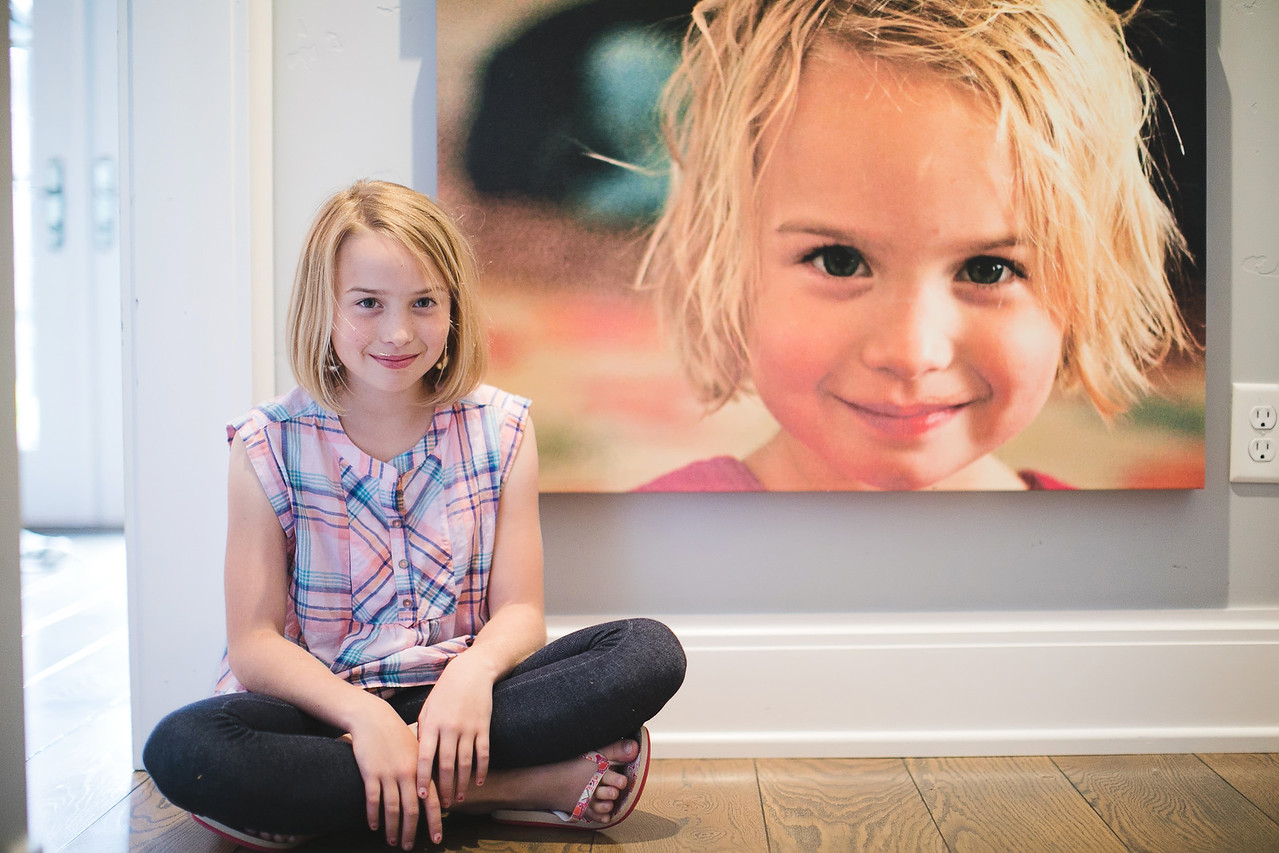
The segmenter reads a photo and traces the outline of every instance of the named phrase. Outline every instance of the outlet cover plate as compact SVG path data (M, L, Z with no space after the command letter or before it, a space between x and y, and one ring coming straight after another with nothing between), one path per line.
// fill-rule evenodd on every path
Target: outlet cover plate
M1260 429L1254 426L1255 411L1259 406L1272 411L1279 410L1279 384L1251 383L1234 383L1232 387L1230 469L1230 481L1237 483L1279 483L1279 460L1272 455L1269 461L1259 462L1252 458L1248 450L1256 439L1268 439L1274 443L1279 443L1279 429L1273 428Z

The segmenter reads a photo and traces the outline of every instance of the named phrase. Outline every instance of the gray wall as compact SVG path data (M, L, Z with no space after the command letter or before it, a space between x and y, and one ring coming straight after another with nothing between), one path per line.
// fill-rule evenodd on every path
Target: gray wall
M542 504L548 563L548 607L557 612L597 612L614 594L620 609L637 612L796 612L1195 608L1279 602L1263 554L1278 558L1279 488L1227 484L1230 379L1279 382L1273 322L1279 322L1274 264L1278 258L1275 177L1279 156L1256 156L1274 149L1279 130L1271 87L1279 77L1273 45L1279 30L1278 4L1208 3L1208 175L1206 488L1200 491L979 494L546 495ZM1249 149L1231 165L1236 125L1248 135ZM1231 559L1239 560L1242 577L1232 600ZM1257 257L1271 258L1269 275L1258 273ZM1232 289L1237 322L1247 326L1232 336Z
M1207 3L1207 92L1209 96L1209 201L1206 263L1207 293L1206 490L1163 492L1139 491L1030 494L546 495L542 503L547 557L547 604L553 613L777 613L781 611L858 611L1142 609L1274 605L1279 591L1265 558L1279 551L1279 532L1261 520L1279 518L1279 488L1228 485L1229 381L1279 381L1279 354L1264 318L1275 318L1275 274L1255 259L1279 257L1275 242L1275 163L1254 153L1274 149L1279 127L1269 86L1279 77L1272 43L1279 34L1279 4ZM385 143L359 143L359 134L340 138L330 153L308 148L309 177L293 166L276 184L278 303L283 302L287 275L307 220L289 211L310 211L334 184L366 174L388 174L434 192L435 15L422 13L430 4L404 5L398 23L398 54L385 59L385 74L423 57L413 96L378 81L381 70L358 64L356 44L390 23L358 6L287 1L276 4L276 51L288 53L293 26L306 19L306 32L343 32L348 57L334 54L314 67L276 71L276 159L321 132L334 134L326 115L304 110L280 119L289 104L308 104L314 82L339 80L391 111L412 110L412 160L385 152ZM1238 152L1236 134L1248 137L1248 151ZM278 385L289 385L288 372L277 370Z
M1231 334L1231 279L1245 275L1232 250L1231 124L1237 111L1230 91L1267 79L1270 50L1253 50L1246 42L1252 32L1276 31L1274 15L1242 3L1210 4L1207 62L1210 138L1208 290L1207 487L1197 491L980 494L544 495L548 609L555 613L630 612L796 612L1189 608L1222 607L1230 603L1231 490L1225 462L1232 345L1255 381L1279 381L1279 366L1257 350L1274 338L1234 341ZM277 306L286 298L289 271L310 211L333 186L366 174L390 175L429 192L434 190L434 18L422 3L401 7L396 54L387 56L382 70L357 61L390 22L357 6L287 0L276 4L276 55L297 51L296 33L337 33L347 49L305 66L276 67ZM385 144L334 131L325 115L289 106L308 103L337 80L390 115L413 111L411 159L387 151ZM324 132L326 148L306 147L307 173L281 154ZM415 90L407 97L399 84L405 63L423 57ZM1276 491L1264 486L1252 496L1274 513ZM1274 222L1273 197L1256 199L1266 221ZM1219 52L1223 17L1236 24ZM1245 105L1248 121L1274 120ZM288 371L277 365L277 385L289 386ZM1274 533L1262 532L1259 547L1275 542ZM1223 57L1232 63L1229 83Z

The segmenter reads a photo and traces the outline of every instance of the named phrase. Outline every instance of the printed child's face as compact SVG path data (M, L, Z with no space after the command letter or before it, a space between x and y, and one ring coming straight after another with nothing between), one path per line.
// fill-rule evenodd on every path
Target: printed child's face
M764 139L764 151L776 144L763 172L755 228L761 267L752 320L751 375L759 395L783 429L759 455L773 473L781 469L812 487L853 489L994 488L1017 482L1010 471L988 455L1033 421L1051 392L1060 357L1063 331L1029 288L1032 255L1012 208L1012 166L1006 146L998 143L992 116L971 94L924 71L866 60L846 48L830 46L805 61L794 119Z
M450 319L450 299L443 278L433 266L428 276L412 253L390 237L362 231L345 239L337 253L336 280L336 306L332 336L334 350L346 369L345 383L349 393L359 397L366 395L401 396L414 401L423 393L422 379L443 355Z

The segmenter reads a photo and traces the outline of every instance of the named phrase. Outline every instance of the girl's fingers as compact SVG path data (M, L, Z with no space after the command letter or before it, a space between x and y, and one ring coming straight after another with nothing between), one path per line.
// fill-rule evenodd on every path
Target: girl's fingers
M457 749L457 743L451 739L442 739L439 743L436 758L438 773L439 794L442 806L447 809L452 805L455 792L455 779L454 774Z
M411 850L415 844L418 819L418 801L412 785L412 780L406 780L398 791L401 804L401 833L402 849ZM392 840L388 839L388 843L395 844Z
M419 726L419 742L417 772L417 799L426 799L428 790L434 789L432 783L434 768L436 745L436 740L428 736L422 736Z
M436 786L428 780L424 802L424 807L428 830L432 842L438 844L442 842L442 810Z
M401 813L398 787L392 783L383 787L383 809L386 837L388 845L394 846L398 844L401 825Z
M459 743L457 755L456 784L456 802L462 802L466 792L472 768L472 762L473 748L463 743Z
M475 741L475 754L474 777L476 786L482 786L486 778L489 764L489 740L487 730L479 734Z
M371 831L377 831L379 827L379 819L381 812L380 782L365 778L366 798L366 818Z

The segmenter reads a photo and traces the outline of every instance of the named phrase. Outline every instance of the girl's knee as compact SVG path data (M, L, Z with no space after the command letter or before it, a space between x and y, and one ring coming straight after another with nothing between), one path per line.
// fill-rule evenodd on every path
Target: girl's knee
M191 774L188 770L188 756L190 737L180 711L174 711L159 721L148 736L142 752L142 760L144 767L158 789L170 800L180 804L187 802L186 781Z
M645 660L653 667L655 676L668 686L672 695L683 682L686 670L687 660L683 647L675 633L665 624L655 620L646 618L631 619L631 629L641 640L638 644L643 651Z
M216 772L227 752L226 743L219 726L219 710L215 703L206 700L174 710L159 721L148 736L142 752L143 765L155 784L166 797L184 807L196 797L198 791Z

